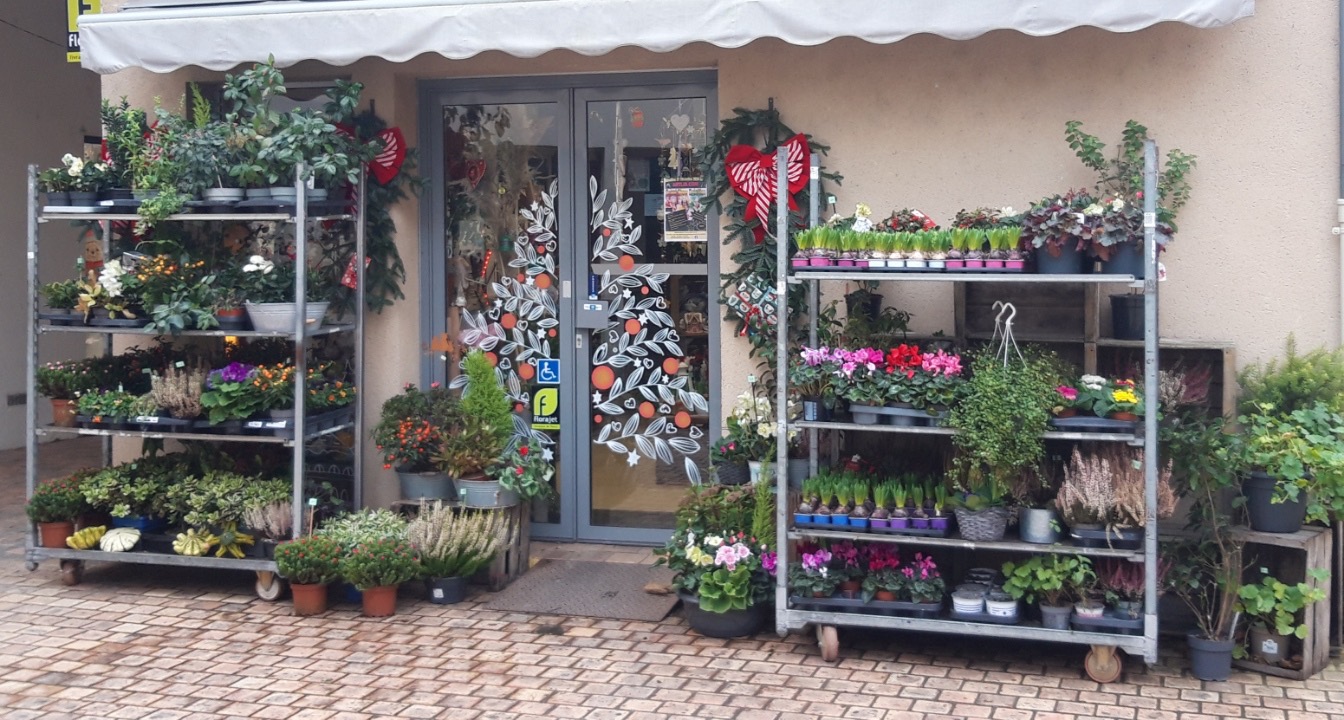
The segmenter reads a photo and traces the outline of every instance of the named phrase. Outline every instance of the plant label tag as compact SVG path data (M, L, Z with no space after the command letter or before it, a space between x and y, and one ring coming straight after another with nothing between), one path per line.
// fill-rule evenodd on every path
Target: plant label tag
M809 179L814 180L819 179L819 167L814 165L809 168Z
M175 363L175 367L180 369L181 368L185 367L185 362L180 360Z
M1260 648L1262 655L1277 655L1279 651L1279 643L1273 639L1265 639L1261 644Z
M315 507L318 505L318 501L315 497L313 498L309 498L308 503L309 507Z
M827 204L832 206L836 204L837 200L836 196L832 195L827 195Z
M155 416L137 416L134 418L134 422L146 424L155 424L159 423L159 417Z
M443 599L444 595L443 590L439 588L435 588L432 592L433 597L436 599Z
M1156 217L1156 213L1145 212L1143 219L1143 227L1146 229L1155 229L1157 225Z

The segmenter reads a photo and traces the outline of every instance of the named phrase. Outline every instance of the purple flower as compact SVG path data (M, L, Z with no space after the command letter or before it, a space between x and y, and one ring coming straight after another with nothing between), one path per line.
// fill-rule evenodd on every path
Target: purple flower
M774 552L768 551L761 554L761 563L763 568L768 572L771 577L775 576L777 569L777 554Z
M240 383L249 380L255 372L257 367L243 363L233 362L223 368L212 371L207 378L207 388L216 389L220 383Z

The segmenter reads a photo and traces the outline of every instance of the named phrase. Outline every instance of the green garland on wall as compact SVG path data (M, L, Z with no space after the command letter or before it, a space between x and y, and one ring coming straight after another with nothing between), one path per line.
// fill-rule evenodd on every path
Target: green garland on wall
M721 126L701 152L701 168L707 184L706 209L720 211L727 219L724 244L739 247L730 257L737 265L735 270L721 272L720 303L733 294L742 280L753 276L763 281L767 287L773 287L776 275L776 244L775 229L776 205L772 200L764 227L765 239L757 243L753 230L763 224L758 220L745 221L747 199L733 190L727 174L725 160L730 150L738 144L758 147L767 154L773 154L780 143L795 135L795 131L781 121L779 112L772 104L765 110L734 109L734 116L722 121ZM775 365L775 339L772 333L752 331L743 317L735 313L736 321L735 331L741 335L745 330L752 346L750 357L760 357L765 382L770 383ZM810 203L810 187L805 187L796 194L797 210L790 212L789 255L794 251L793 233L807 226ZM789 286L787 321L794 327L795 338L805 316L805 299L801 286ZM820 195L826 197L825 182L842 182L842 175L821 170ZM809 133L806 137L811 153L824 156L830 147L816 142Z

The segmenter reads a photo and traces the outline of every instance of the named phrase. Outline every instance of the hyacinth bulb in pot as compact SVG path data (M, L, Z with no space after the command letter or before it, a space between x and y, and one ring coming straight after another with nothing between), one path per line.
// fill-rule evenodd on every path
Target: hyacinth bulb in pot
M289 581L293 600L294 614L300 616L319 615L327 610L327 586L338 578L342 549L338 543L326 536L306 536L290 542L282 543L275 548L275 558L278 572Z
M947 254L946 269L957 271L966 270L966 258L971 248L974 231L966 228L957 228L949 231L948 230L951 247Z
M907 506L909 495L907 486L899 481L889 481L893 505L893 509L891 513L890 526L893 530L902 530L910 527L909 511Z
M796 250L795 254L791 257L790 264L792 268L804 268L809 266L814 255L819 236L816 228L808 228L795 233L794 240Z
M891 500L891 486L884 482L877 482L872 487L873 502L874 506L869 519L871 527L876 530L884 530L890 528L891 511L889 507Z
M968 243L965 255L965 268L969 270L983 270L986 266L986 251L987 239L985 231L976 229L967 229L967 236Z
M927 253L928 267L933 270L944 270L947 266L948 255L952 247L951 231L943 230L927 231Z

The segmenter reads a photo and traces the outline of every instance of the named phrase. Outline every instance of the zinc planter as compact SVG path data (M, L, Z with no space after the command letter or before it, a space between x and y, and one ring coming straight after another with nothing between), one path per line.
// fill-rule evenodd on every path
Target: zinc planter
M1272 501L1276 480L1263 472L1254 471L1245 480L1242 487L1251 528L1256 531L1280 534L1294 533L1300 530L1305 518L1307 497L1301 491L1296 501L1277 503Z
M259 332L290 333L294 332L297 307L295 303L260 303L246 302L246 310L254 329ZM305 309L306 323L311 331L321 328L324 316L329 306L329 302L308 302Z
M520 498L516 492L502 488L498 481L489 479L483 474L460 478L455 481L457 486L461 502L464 506L472 508L501 508L512 507L520 503Z
M1060 532L1056 529L1057 525L1055 511L1048 509L1023 509L1020 515L1019 533L1022 541L1035 544L1052 544L1058 541Z
M1231 673L1232 657L1236 642L1232 640L1210 640L1200 637L1197 632L1191 632L1188 636L1189 656L1192 675L1199 680L1221 682L1227 680Z
M851 404L849 409L854 423L861 425L875 425L879 424L881 418L879 413L875 407L871 406Z
M323 584L297 584L291 583L290 587L293 599L294 615L299 616L308 616L319 615L327 611L327 586Z
M397 602L397 585L368 588L362 591L362 605L363 615L367 617L387 617L395 614Z
M245 191L241 188L207 188L202 191L202 198L207 201L216 202L235 202L243 200L245 196Z
M445 473L436 471L412 472L396 469L396 473L399 483L402 500L456 500L458 494L452 478Z
M762 605L752 605L744 610L732 610L722 613L713 613L701 609L697 597L684 593L678 593L683 605L683 614L691 628L704 636L716 638L731 638L751 636L760 630L765 618Z
M1266 664L1277 665L1288 656L1288 640L1285 636L1271 632L1266 628L1257 624L1250 627L1249 634L1251 654Z

